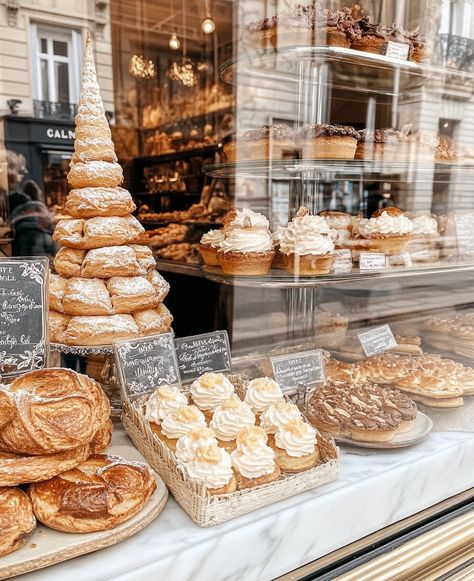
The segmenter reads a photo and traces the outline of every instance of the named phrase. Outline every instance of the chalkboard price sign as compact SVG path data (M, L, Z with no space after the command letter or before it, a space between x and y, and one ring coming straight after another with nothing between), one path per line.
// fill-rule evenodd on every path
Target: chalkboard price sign
M291 392L302 386L308 386L325 381L323 356L321 350L315 350L282 356L272 357L271 361L275 378L284 392Z
M389 325L384 325L358 334L359 340L367 357L382 353L397 346L397 343Z
M231 359L228 335L226 331L217 331L210 333L176 339L175 342L180 375L183 382L195 379L206 372L223 372L230 371L231 367Z
M117 342L114 347L116 362L122 387L131 399L152 392L161 385L175 385L180 384L180 379L172 333L167 333L134 340Z
M0 372L5 376L13 375L43 368L47 365L48 344L47 337L47 322L46 318L47 308L48 259L45 258L0 259L0 298L1 302L0 317Z

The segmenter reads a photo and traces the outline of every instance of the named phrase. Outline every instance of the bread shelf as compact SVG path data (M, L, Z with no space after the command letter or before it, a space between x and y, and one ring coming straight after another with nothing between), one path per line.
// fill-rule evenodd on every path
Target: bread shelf
M305 62L313 66L324 65L331 65L332 75L323 82L329 86L367 93L394 95L401 93L396 88L395 76L401 76L403 81L415 86L419 82L429 80L442 87L447 80L461 86L468 84L471 88L474 81L474 73L467 72L426 63L421 63L340 47L318 46L302 46L300 47L286 47L273 51L249 52L245 55L224 62L219 69L222 80L229 83L241 82L243 77L271 79L277 81L297 79Z
M410 268L404 267L391 267L385 270L375 271L361 271L354 265L351 272L312 276L298 276L289 274L285 269L272 269L268 275L262 276L234 276L224 274L220 268L206 266L202 268L203 274L211 281L226 285L253 288L310 288L328 285L335 285L372 279L385 280L400 278L433 275L446 275L450 273L467 272L474 272L474 262L463 262L453 260L427 265L414 266Z
M415 181L421 177L428 178L434 182L440 183L449 182L452 174L471 174L474 178L474 165L458 163L445 163L406 161L350 160L330 160L286 159L284 160L256 160L232 162L208 165L203 166L203 172L209 176L220 178L248 177L279 180L304 180L317 178L323 180L347 179L357 181L385 181L389 176L395 182L401 177L400 181Z

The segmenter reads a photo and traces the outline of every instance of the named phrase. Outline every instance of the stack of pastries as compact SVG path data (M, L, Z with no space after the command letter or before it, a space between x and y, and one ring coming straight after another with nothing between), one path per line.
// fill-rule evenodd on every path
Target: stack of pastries
M228 377L220 373L205 373L190 385L189 396L174 386L163 386L157 389L145 403L144 413L153 433L175 456L177 465L182 469L190 481L204 485L210 494L225 494L269 483L278 480L282 473L294 473L306 471L316 466L319 459L319 450L316 430L305 421L297 406L286 400L277 382L267 377L256 378L246 384L244 397L240 398Z
M50 279L50 329L52 341L73 345L92 345L109 344L115 340L166 332L170 327L173 318L163 303L170 286L155 269L155 262L151 249L135 242L144 231L137 219L130 214L136 209L130 193L119 186L123 180L122 168L118 163L96 76L91 43L89 41L85 51L82 90L76 118L75 148L67 181L73 189L68 195L65 211L70 218L58 221L53 238L62 246L54 260L55 273Z
M112 432L109 401L98 383L84 375L65 369L36 370L17 378L9 385L0 387L0 557L22 547L35 529L37 520L50 528L71 533L85 533L113 528L138 513L155 490L156 482L152 473L146 465L128 462L124 459L102 453L110 443ZM17 486L29 484L25 492Z

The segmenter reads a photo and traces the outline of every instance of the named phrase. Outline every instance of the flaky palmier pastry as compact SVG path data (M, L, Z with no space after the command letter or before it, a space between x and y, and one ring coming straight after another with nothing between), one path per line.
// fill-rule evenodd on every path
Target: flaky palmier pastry
M103 187L114 188L121 185L123 181L123 172L122 168L117 162L99 161L94 160L86 163L72 163L69 171L67 177L68 182L72 188L79 189L93 187Z
M106 285L103 280L95 278L96 279L78 278L74 278L66 279L67 283L64 293L63 304L63 313L78 316L103 315L114 314L112 302L108 291Z
M66 329L68 324L71 317L51 310L49 313L49 329L50 341L55 342L61 342L61 335Z
M164 304L160 304L157 308L148 310L137 311L133 313L133 317L141 334L146 336L156 334L164 333L170 330L173 319L172 315Z
M85 346L108 345L117 340L122 340L133 338L140 335L139 329L132 316L127 314L122 315L100 316L79 316L71 318L66 329L61 335L61 342L70 345Z
M77 190L72 190L68 195L65 207L65 212L75 218L91 218L101 216L125 216L132 213L136 208L130 193L121 187L111 188L95 187L97 188L85 188Z
M11 421L15 413L15 407L10 395L4 390L0 386L0 429L6 424Z
M86 251L65 247L60 248L55 257L53 262L56 272L60 275L67 278L77 276L81 276L81 270L84 259L86 255Z
M113 424L111 419L109 418L99 429L94 435L92 440L89 445L90 449L90 454L96 454L104 452L110 444L112 438L113 428Z
M114 311L118 314L123 313L129 313L133 311L151 308L157 305L155 289L151 282L144 277L127 277L121 276L112 278L107 281L107 289L110 295Z
M57 225L52 238L60 244L71 248L84 249L100 248L106 246L115 246L129 243L134 241L144 230L140 223L132 216L125 217L98 217L85 220L81 219L65 220L61 220Z
M94 62L92 43L88 37L84 54L81 93L78 105L78 111L75 119L76 127L75 133L74 152L71 160L72 164L98 160L113 162L117 161L110 129L101 97Z
M67 279L63 278L60 276L51 273L49 281L49 304L51 309L58 312L63 312L63 306L64 294L66 289L67 283Z
M119 457L106 455L93 455L75 469L63 473L50 480L31 485L28 490L35 514L38 520L45 525L56 530L72 533L85 533L111 529L128 520L142 509L156 489L156 481L151 471L145 463L129 462Z
M49 369L33 371L15 379L9 386L16 409L15 415L0 431L0 449L19 454L43 455L72 449L89 443L99 428L110 416L110 404L99 383L84 375L66 369L53 368Z
M21 490L17 488L0 488L0 557L4 556L19 549L23 546L34 531L36 527L36 522L31 503L27 495Z
M0 451L0 486L13 486L46 480L75 467L88 458L91 452L89 444L85 444L76 448L56 453L33 456Z

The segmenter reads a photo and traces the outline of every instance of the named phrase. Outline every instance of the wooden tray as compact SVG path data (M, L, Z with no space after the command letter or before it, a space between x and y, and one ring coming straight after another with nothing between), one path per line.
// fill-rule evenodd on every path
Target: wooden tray
M116 544L138 532L152 522L162 512L168 497L168 491L162 479L156 473L157 489L149 501L139 513L129 520L112 530L83 534L69 534L56 531L39 524L35 532L23 548L17 551L0 558L0 579L5 579L46 567L88 553ZM139 452L131 445L112 445L107 449L107 453L118 455L130 460L139 461L145 461Z

